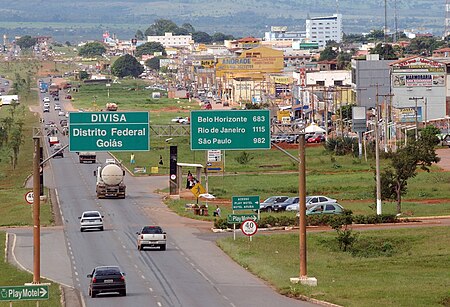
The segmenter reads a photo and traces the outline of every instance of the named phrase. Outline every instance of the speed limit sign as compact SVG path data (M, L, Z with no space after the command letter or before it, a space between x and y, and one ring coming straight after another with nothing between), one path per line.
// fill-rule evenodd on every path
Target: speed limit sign
M255 234L256 234L258 227L257 223L253 220L252 219L248 219L244 221L243 222L240 228L244 235L248 236L252 236Z
M34 200L34 196L33 191L28 191L25 195L25 199L28 204L33 204Z

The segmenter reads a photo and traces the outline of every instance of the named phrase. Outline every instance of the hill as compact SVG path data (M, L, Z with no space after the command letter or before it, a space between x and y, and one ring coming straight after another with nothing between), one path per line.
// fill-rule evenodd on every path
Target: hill
M236 0L221 1L215 0L132 0L127 1L117 0L19 0L4 2L0 11L0 33L7 33L11 36L27 34L36 35L51 35L62 41L79 41L87 39L99 39L104 30L117 34L122 38L132 37L138 29L143 31L158 18L170 19L178 24L189 23L197 30L209 33L220 32L240 37L249 35L260 36L272 26L289 26L289 30L304 30L307 15L312 17L333 15L337 11L343 15L343 27L345 33L358 33L367 32L373 29L382 29L384 25L384 1L378 0L355 1L321 0L248 0L244 1ZM388 0L388 27L394 29L394 5L396 1L398 21L398 29L415 28L441 36L444 30L445 0Z

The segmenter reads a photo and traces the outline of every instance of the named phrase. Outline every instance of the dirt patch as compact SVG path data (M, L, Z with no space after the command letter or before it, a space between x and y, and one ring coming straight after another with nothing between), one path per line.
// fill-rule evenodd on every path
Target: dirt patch
M165 112L173 112L188 113L191 111L189 110L179 110L181 109L177 106L172 106L174 107L167 107L159 109L156 111L149 111L152 112L156 113Z

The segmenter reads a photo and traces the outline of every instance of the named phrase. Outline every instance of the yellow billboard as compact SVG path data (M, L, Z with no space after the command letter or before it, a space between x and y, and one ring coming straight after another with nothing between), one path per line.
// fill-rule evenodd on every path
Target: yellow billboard
M283 51L264 47L259 47L257 48L251 49L244 52L238 57L230 58L219 58L216 65L216 76L220 77L226 74L231 74L255 72L268 73L277 73L282 72L284 66L283 61Z

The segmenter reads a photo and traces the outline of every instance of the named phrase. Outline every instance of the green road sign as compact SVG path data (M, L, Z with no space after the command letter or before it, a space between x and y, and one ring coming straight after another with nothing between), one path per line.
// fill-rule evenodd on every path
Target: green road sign
M69 112L69 151L73 152L80 151L149 151L149 112Z
M48 285L29 285L27 286L0 286L0 301L7 301L28 300L49 300L49 292Z
M260 201L259 196L233 196L232 199L232 209L235 210L256 210L260 209Z
M241 223L246 220L251 219L256 222L257 220L257 215L255 214L231 214L227 215L227 222L230 224L237 224Z
M231 150L254 149L270 149L270 116L268 110L223 110L219 111L211 110L204 110L202 111L191 111L191 150Z

